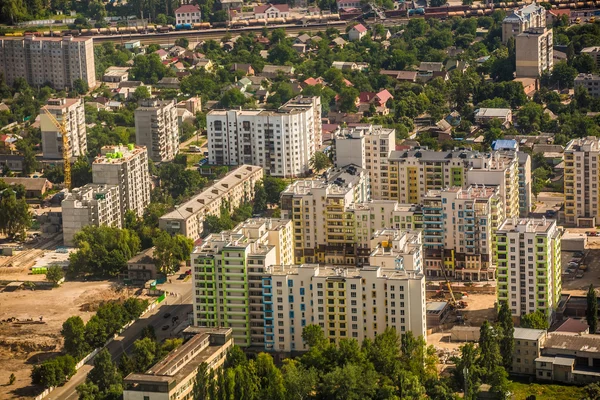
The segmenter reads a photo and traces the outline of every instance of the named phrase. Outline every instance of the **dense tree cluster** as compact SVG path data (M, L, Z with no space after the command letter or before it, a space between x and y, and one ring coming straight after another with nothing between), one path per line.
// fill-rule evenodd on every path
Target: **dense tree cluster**
M10 238L24 238L26 231L32 224L32 220L33 216L29 210L29 206L25 199L25 188L21 185L8 185L0 178L0 232L6 235Z
M428 397L443 400L450 400L455 398L445 380L438 378L435 367L437 359L433 347L427 347L422 337L416 338L409 332L400 336L392 329L388 329L373 340L367 339L361 345L355 339L341 339L338 344L329 343L319 326L311 325L305 328L302 335L309 347L308 352L296 359L286 359L279 369L269 354L259 353L255 359L249 360L239 348L235 347L230 350L224 367L216 371L209 370L205 364L198 369L194 391L194 400L241 399L247 400L262 399L266 400L339 399L385 399L396 398L407 399Z

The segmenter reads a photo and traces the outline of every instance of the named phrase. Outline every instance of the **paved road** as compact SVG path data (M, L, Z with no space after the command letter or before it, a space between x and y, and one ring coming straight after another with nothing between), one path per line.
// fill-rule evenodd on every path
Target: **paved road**
M180 322L187 318L187 314L192 310L192 287L191 280L187 282L179 282L169 285L164 289L167 290L177 292L178 296L169 296L156 308L137 321L112 342L107 346L115 362L117 361L124 351L129 353L132 349L133 344L140 334L142 329L151 324L156 330L158 340L169 337L172 330L171 318L164 319L165 313L170 313L171 317L178 316ZM75 387L85 382L88 374L93 367L93 360L90 360L86 365L82 366L72 378L63 386L56 389L47 396L46 399L55 400L78 400L78 395ZM166 325L170 325L170 329L163 331L161 328Z

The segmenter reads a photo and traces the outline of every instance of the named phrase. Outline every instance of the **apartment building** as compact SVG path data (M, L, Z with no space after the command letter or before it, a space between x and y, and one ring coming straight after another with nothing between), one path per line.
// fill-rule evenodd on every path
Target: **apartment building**
M356 247L355 232L353 216L345 210L352 204L369 200L369 175L364 169L351 165L343 168L331 169L320 179L295 181L281 193L281 217L292 219L294 226L294 233L295 263L314 262L342 264L356 264Z
M565 167L564 180L565 202L564 214L566 224L582 227L595 227L600 219L600 203L599 199L600 177L598 170L600 163L600 146L598 137L585 137L571 140L567 145L564 152Z
M123 385L123 400L184 400L193 398L193 391L198 370L201 364L206 363L209 370L216 371L224 365L228 351L234 346L231 329L197 329L193 328L192 331L197 332L187 341L179 347L168 354L161 360L144 373L131 373L124 378ZM191 329L187 328L183 333L187 333Z
M61 204L62 209L63 231L64 245L73 247L75 234L87 226L107 226L121 228L123 219L122 219L119 189L117 185L93 184L88 184L79 188L75 188L69 193L65 197Z
M59 123L64 124L67 131L68 147L68 157L78 157L87 153L87 140L85 116L84 104L82 99L70 98L52 98L47 101L46 109L50 112ZM49 117L43 110L40 110L40 124L43 155L44 159L63 159L63 143L62 134Z
M472 185L498 186L504 204L506 217L514 217L519 216L519 179L529 179L527 174L519 175L519 162L516 152L504 152L482 153L465 148L438 152L429 150L425 148L417 148L407 151L393 151L389 157L390 165L390 190L389 195L382 196L388 200L394 200L404 204L420 204L429 190L441 190L447 187L461 187L465 188ZM530 182L523 182L523 187L530 187Z
M74 81L80 79L87 83L90 88L96 85L93 43L92 37L40 37L32 35L22 37L8 38L4 37L0 38L0 72L8 85L12 86L17 78L24 78L32 87L41 87L49 82L56 90L72 89Z
M596 97L600 97L600 75L594 74L585 74L581 73L574 80L574 86L583 86L588 92L591 96Z
M263 301L265 305L264 333L264 348L268 351L289 352L308 349L302 338L302 329L309 324L317 324L323 329L326 338L332 341L351 338L361 342L366 338L372 339L389 327L393 327L400 334L410 331L416 336L426 337L426 328L425 279L423 273L407 271L401 268L372 266L362 268L348 267L322 266L314 264L288 266L269 266L262 279Z
M158 227L172 234L181 234L193 240L199 239L203 231L203 223L206 215L220 216L222 206L227 205L230 211L238 207L245 201L252 201L254 194L254 186L263 179L263 168L258 166L243 165L231 171L227 175L186 202L178 206L172 211L160 217Z
M207 127L209 163L217 165L240 165L245 164L262 166L267 174L282 177L296 177L306 175L310 169L310 160L321 144L321 113L320 96L310 97L298 96L285 104L277 110L212 110L207 115Z
M175 10L176 23L177 25L182 24L193 24L202 22L201 17L201 12L199 8L195 5L189 4L185 4Z
M544 71L552 70L553 64L553 30L548 30L545 27L531 28L516 36L516 77L532 77L536 78L542 75Z
M390 178L389 173L388 158L393 150L395 150L395 130L367 124L358 126L353 128L340 128L334 133L335 155L335 166L342 167L352 164L356 165L369 171L371 186L371 197L374 199L381 199L389 195Z
M172 161L179 152L179 139L178 116L175 101L147 100L142 102L135 112L136 145L147 147L149 158L156 162Z
M145 209L150 202L151 183L148 165L148 156L146 147L130 145L111 145L102 147L100 155L96 157L92 164L92 179L94 184L116 185L119 190L122 217L127 210L131 210L141 217Z
M279 264L293 259L291 240L291 221L282 219L262 222L250 220L229 231L209 235L192 253L193 283L195 289L194 304L194 325L202 327L224 327L231 328L235 344L244 347L256 346L264 349L265 312L262 299L262 275L267 266ZM268 234L274 230L277 234Z
M365 264L386 269L391 268L417 273L422 273L424 264L423 259L423 237L421 231L411 231L396 229L380 229L373 233L369 246L371 250L369 258Z
M523 315L539 310L547 314L549 323L553 320L560 298L562 284L561 277L561 235L555 220L516 218L507 218L496 233L496 245L498 276L498 301L507 301L511 309L513 317L518 320Z
M471 186L465 189L453 187L439 191L430 191L423 200L423 244L425 255L425 269L427 276L445 276L468 281L496 280L496 266L494 258L494 234L504 219L504 209L498 186Z
M532 209L532 179L531 156L527 153L521 151L517 152L518 162L519 163L518 168L519 196L519 211L521 217L527 217Z
M518 328L514 328L513 339L514 344L512 362L511 372L515 374L536 376L536 361L541 355L541 353L547 338L547 331L538 329Z
M505 17L502 23L502 43L507 43L510 37L515 37L531 28L546 27L546 10L545 8L534 3L532 3L514 11Z
M600 46L593 46L591 47L587 47L582 49L580 53L583 54L587 54L591 56L595 62L597 67L600 67Z

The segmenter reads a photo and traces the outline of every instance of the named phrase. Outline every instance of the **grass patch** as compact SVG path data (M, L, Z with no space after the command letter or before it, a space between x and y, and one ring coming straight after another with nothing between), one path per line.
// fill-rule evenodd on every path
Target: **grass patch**
M582 387L572 386L567 386L552 384L528 384L517 382L512 382L509 389L513 394L513 400L524 400L531 395L535 395L537 399L568 400L577 400L585 398L585 392Z
M201 154L192 154L188 153L186 154L187 166L189 167L193 166L202 160L205 157Z

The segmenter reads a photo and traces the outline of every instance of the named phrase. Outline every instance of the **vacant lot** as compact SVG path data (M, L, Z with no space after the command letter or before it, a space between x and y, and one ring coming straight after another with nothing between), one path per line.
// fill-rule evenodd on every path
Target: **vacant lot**
M537 399L568 400L577 400L586 398L584 390L581 387L571 386L553 385L547 384L542 385L538 384L529 384L516 382L512 382L510 386L510 390L513 394L513 400L526 400L528 396L535 395Z
M129 297L126 292L114 290L112 282L66 282L59 288L51 290L22 290L0 293L0 321L15 317L21 321L40 321L41 316L44 324L20 324L0 322L0 359L3 363L3 368L0 368L0 399L29 398L37 393L31 388L30 372L34 364L54 354L62 348L62 341L60 333L63 322L72 315L80 315L84 321L89 320L101 302L113 299ZM13 386L6 386L11 373L16 374L17 380Z

